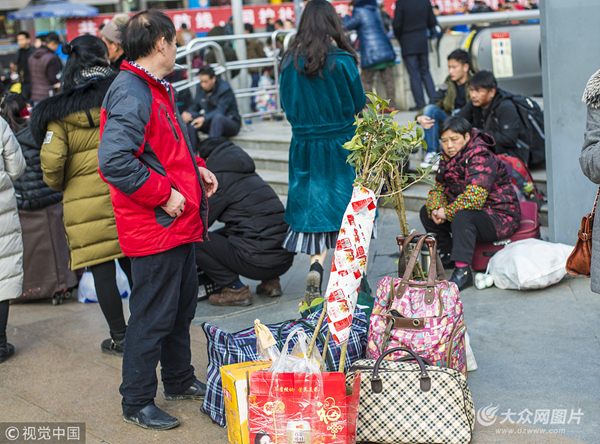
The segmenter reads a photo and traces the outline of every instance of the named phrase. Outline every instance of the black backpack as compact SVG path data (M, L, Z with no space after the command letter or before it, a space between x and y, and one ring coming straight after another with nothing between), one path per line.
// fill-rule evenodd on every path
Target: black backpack
M529 150L529 157L528 164L531 165L539 164L545 160L545 145L544 122L543 112L537 103L530 98L515 94L509 97L515 106L518 112L526 131L524 135L526 140L520 141L528 146L519 147Z

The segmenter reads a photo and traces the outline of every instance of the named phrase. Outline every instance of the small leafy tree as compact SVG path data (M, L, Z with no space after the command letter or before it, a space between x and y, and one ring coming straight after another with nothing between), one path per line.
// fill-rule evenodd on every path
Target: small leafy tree
M409 155L418 150L421 146L426 147L423 137L423 129L410 121L407 126L401 125L393 119L397 111L387 114L389 100L385 100L372 93L367 93L370 103L363 112L363 116L356 121L356 135L343 147L350 151L347 162L355 168L356 172L355 185L361 185L373 191L378 198L385 198L386 203L391 202L398 216L402 235L408 236L409 232L402 192L417 182L433 183L428 178L431 168L422 169L417 165L417 173L410 173L404 168L408 163ZM385 184L388 191L383 192ZM418 266L418 271L422 276L422 272Z

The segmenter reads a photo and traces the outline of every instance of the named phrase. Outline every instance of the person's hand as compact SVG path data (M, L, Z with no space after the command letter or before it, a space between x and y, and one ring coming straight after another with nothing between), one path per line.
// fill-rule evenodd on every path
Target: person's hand
M420 115L422 116L417 117L417 121L423 128L427 130L434 126L435 122L435 120L428 117L424 115Z
M193 119L193 118L190 112L184 111L181 115L182 118L185 123L190 123Z
M444 223L445 221L446 223L446 217L444 208L439 208L432 211L431 215L434 222L435 223L439 225Z
M207 198L211 197L218 189L218 182L215 176L212 172L207 169L202 167L198 167L199 174L203 182Z
M195 129L200 129L204 123L205 121L205 117L201 116L192 121L192 123Z
M183 213L186 199L180 192L173 188L171 188L171 194L165 206L160 206L172 217L178 217Z

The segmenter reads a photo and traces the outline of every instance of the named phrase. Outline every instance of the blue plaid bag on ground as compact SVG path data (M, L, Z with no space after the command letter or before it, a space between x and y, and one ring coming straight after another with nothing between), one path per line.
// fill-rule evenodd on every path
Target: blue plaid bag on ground
M209 415L211 419L221 426L225 426L224 399L220 370L221 366L245 362L259 361L256 346L256 335L253 327L236 333L230 334L224 332L218 328L205 323L201 325L207 338L207 345L209 361L207 369L207 392L202 406L201 411ZM354 314L353 322L347 350L345 369L349 369L353 362L364 357L366 349L368 326L365 315L361 310L357 309ZM290 332L299 326L303 327L308 337L312 339L321 311L320 310L303 319L287 321L279 324L267 325L281 349ZM341 348L331 339L327 348L328 352L325 361L327 365L328 371L338 371ZM325 321L318 335L316 343L321 353L323 349L328 330L328 326ZM297 341L296 336L290 342L290 350Z

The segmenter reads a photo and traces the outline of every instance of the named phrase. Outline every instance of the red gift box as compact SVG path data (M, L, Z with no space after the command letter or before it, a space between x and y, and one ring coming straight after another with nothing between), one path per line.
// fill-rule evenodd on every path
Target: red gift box
M356 374L352 387L346 388L344 373L323 373L319 374L297 373L274 373L258 371L251 374L249 396L249 421L250 443L259 442L263 444L354 444L356 440L356 430L360 392L360 371Z

